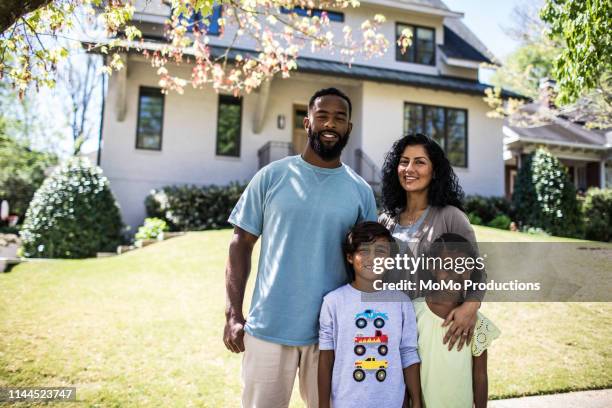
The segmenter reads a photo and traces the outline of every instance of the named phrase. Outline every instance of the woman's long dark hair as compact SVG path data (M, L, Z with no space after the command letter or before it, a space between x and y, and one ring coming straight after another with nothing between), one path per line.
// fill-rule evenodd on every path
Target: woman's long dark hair
M382 205L384 210L393 216L397 216L406 206L407 196L399 181L397 171L402 154L407 146L422 145L425 149L433 166L433 176L428 189L428 205L442 207L451 204L464 212L462 203L464 196L464 192L459 184L458 179L449 161L441 147L432 139L422 134L408 134L395 142L390 150L386 155L382 171Z

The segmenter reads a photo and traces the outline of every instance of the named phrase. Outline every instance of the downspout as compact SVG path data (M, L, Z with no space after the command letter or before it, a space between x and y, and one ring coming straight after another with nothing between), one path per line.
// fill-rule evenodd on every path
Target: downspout
M101 155L103 136L103 128L105 108L105 96L106 78L106 74L102 72L102 97L101 112L99 130L98 148L97 155L96 165L99 166L101 165ZM103 64L105 64L106 57L103 55Z

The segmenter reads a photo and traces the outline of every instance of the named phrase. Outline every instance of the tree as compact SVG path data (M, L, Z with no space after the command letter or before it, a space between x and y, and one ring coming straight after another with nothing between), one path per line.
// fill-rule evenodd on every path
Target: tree
M18 215L20 220L24 220L24 215L35 192L45 179L45 171L57 162L57 157L51 154L33 150L24 143L16 140L5 133L4 118L0 118L0 200L6 199L10 205L11 213Z
M359 51L368 56L377 56L386 52L389 42L377 29L384 20L384 16L378 15L364 21L361 26L359 39L355 39L351 27L344 25L341 39L336 38L325 9L332 8L342 9L359 6L358 0L251 0L247 1L227 0L217 1L223 6L224 14L218 21L221 30L230 25L237 28L229 48L220 55L213 54L208 40L209 19L214 10L215 0L171 0L172 15L168 22L167 43L152 52L140 49L158 69L160 84L165 88L180 91L190 82L196 89L211 83L214 89L231 91L237 94L255 89L264 81L277 74L287 77L297 66L297 55L305 48L338 50L349 64ZM53 86L55 79L54 75L58 62L66 58L69 49L56 41L60 37L67 38L74 25L75 10L80 7L91 18L97 14L106 35L104 39L90 39L91 48L108 55L105 72L122 68L121 51L127 48L138 48L141 32L130 22L134 12L131 2L119 0L110 1L94 0L53 0L22 3L11 1L0 8L0 73L22 93L30 84ZM174 77L168 70L169 62L179 62L187 58L187 53L195 65L191 78ZM248 37L257 44L257 52L230 56L229 50L244 37ZM406 29L398 41L404 51L410 44L410 32ZM304 18L299 15L308 12L313 18ZM281 7L291 12L281 12Z
M583 11L585 2L548 0L541 12L534 5L516 7L513 13L514 25L506 30L509 35L521 42L519 48L507 58L506 64L496 74L493 81L495 88L486 89L485 100L492 109L488 116L499 117L508 117L513 125L518 126L548 123L559 117L582 123L591 128L607 128L612 126L612 75L610 69L611 48L612 44L608 28L610 23L601 16L610 13L610 3L595 1L590 9ZM545 107L535 112L529 112L523 109L524 101L513 99L501 100L501 88L510 89L530 99L538 99L540 80L545 78L557 80L557 93L554 106ZM559 24L573 27L580 26L587 35L601 34L599 39L585 43L592 47L590 52L580 51L584 47L571 38L558 28ZM583 55L588 60L586 65L591 67L576 67L570 72L565 58L568 53ZM599 78L588 85L579 74L589 73ZM562 5L573 12L560 13L556 8ZM595 11L601 18L584 15ZM561 14L565 20L561 24Z
M576 197L576 190L569 178L567 170L559 160L543 148L538 148L535 152L528 156L522 165L517 176L516 187L512 198L513 204L517 212L517 217L523 227L534 227L541 228L554 235L572 237L580 237L582 230L579 206Z
M65 103L65 108L67 115L73 143L73 154L79 154L82 143L90 138L93 128L91 113L92 105L94 101L94 93L99 82L96 72L99 65L98 57L90 54L83 55L74 55L67 59L62 70L64 74L62 80L66 94Z
M565 43L565 47L555 60L554 69L554 75L559 84L559 90L558 100L561 105L574 102L586 93L602 87L602 80L610 80L610 73L612 69L612 3L608 0L548 0L540 15L543 20L550 25L549 37L559 36Z
M562 50L562 45L558 39L548 37L545 33L547 26L539 17L539 9L543 2L537 0L535 3L521 4L514 7L511 16L511 25L503 28L505 33L520 44L518 48L508 56L502 67L497 70L492 79L493 84L512 91L532 99L538 99L539 83L542 78L553 78L553 63Z

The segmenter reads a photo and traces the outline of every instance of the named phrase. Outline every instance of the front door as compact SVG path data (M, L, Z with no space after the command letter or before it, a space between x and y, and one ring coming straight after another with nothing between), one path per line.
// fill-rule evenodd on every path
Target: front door
M306 146L308 138L306 130L304 128L303 120L307 115L307 107L303 105L293 105L292 136L292 142L294 154L301 154L304 150Z

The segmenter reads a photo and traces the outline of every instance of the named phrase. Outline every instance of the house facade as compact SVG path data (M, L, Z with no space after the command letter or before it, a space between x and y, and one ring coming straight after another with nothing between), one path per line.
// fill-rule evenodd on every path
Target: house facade
M109 77L102 128L100 163L120 204L125 223L134 227L142 223L145 216L144 198L152 189L174 184L225 185L232 181L248 181L259 168L273 160L301 152L308 140L302 124L310 96L318 89L333 86L345 92L353 102L353 130L342 157L343 162L355 169L376 188L385 154L395 140L408 132L423 132L438 141L446 151L467 194L504 195L504 174L502 120L487 117L488 106L483 100L485 85L478 82L478 67L481 62L492 62L491 54L461 21L463 14L450 10L439 0L397 1L363 1L358 9L333 10L332 26L340 32L344 23L358 28L362 21L380 12L388 18L381 29L392 45L383 58L357 59L350 68L336 54L303 52L298 61L298 70L288 79L275 78L242 98L216 93L211 89L195 90L186 86L184 94L161 93L155 68L137 52L125 53L125 68ZM170 7L162 3L138 1L136 17L145 36L145 46L155 47L160 38L163 23L170 13ZM396 35L407 27L413 30L413 46L403 55L394 47ZM211 37L211 45L220 49L228 45L234 28L227 26L224 35ZM190 77L191 67L187 64L171 67L171 73ZM234 46L242 50L253 50L254 46L246 41Z
M570 179L578 192L583 193L592 187L601 188L612 188L612 129L588 129L584 123L576 123L561 116L557 116L531 124L514 124L512 120L504 120L503 133L505 172L505 191L506 197L510 198L514 190L516 178L519 170L526 157L540 147L544 147L566 167ZM540 85L540 95L539 100L523 106L518 114L519 118L523 112L530 116L537 118L541 111L551 104L555 83L544 78Z

